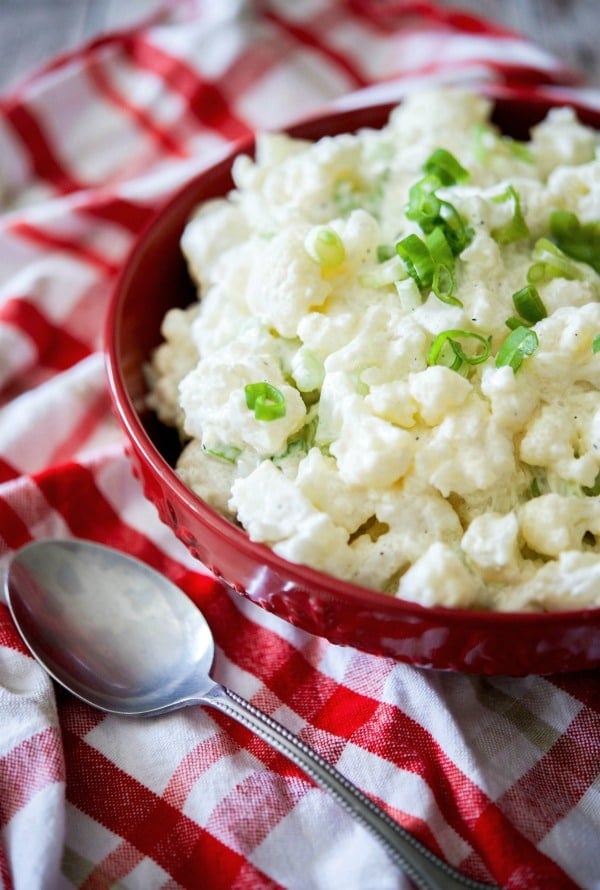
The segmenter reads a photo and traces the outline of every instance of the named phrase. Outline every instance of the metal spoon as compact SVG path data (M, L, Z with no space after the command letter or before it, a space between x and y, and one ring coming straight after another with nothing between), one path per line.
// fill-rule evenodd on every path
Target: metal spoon
M116 715L155 716L192 704L211 706L233 718L289 758L380 840L390 857L420 889L440 890L460 887L475 890L489 886L464 877L422 845L325 760L291 732L232 691L213 681L209 675L214 653L213 637L204 617L188 597L170 581L141 562L112 549L80 540L44 540L27 544L12 559L5 577L5 593L15 624L33 655L53 678L88 704Z

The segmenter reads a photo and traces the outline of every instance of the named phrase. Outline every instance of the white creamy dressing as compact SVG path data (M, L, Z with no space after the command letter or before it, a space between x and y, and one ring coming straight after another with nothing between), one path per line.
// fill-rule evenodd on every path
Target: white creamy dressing
M501 136L489 122L489 101L454 89L413 95L394 111L384 128L306 142L278 134L258 137L256 159L239 156L233 167L236 190L199 208L184 232L182 244L200 299L187 310L170 310L163 324L164 343L155 351L149 372L151 404L163 421L178 426L185 444L178 466L179 475L197 494L286 559L422 604L509 610L564 609L600 603L600 386L600 277L590 264L571 258L535 283L547 316L519 328L535 332L536 346L518 365L498 364L497 355L511 332L505 321L518 315L512 295L526 286L543 238L551 241L550 216L555 210L573 212L582 225L600 221L599 134L579 123L571 109L552 110L523 147ZM458 213L470 240L454 257L452 303L439 298L430 286L418 287L394 245L410 234L425 238L419 221L405 217L410 187L423 180L425 161L442 147L469 173L465 179L437 187L435 194ZM276 389L284 415L262 420L249 405L245 387L266 382ZM487 358L452 369L452 341L432 361L431 346L445 331L469 358L488 348ZM333 238L333 262L322 262L312 248L319 225ZM515 227L515 193L526 228L520 235Z

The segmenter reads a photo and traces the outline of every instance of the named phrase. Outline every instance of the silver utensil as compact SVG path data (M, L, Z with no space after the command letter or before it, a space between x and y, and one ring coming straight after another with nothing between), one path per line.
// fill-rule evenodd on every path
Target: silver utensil
M58 683L87 703L112 714L131 716L156 716L192 704L208 705L236 720L291 760L378 838L392 859L421 890L450 890L455 887L482 890L491 886L469 879L438 858L303 741L234 692L210 679L214 650L213 636L201 612L179 588L147 565L108 547L78 540L43 540L26 545L12 557L5 578L5 593L14 622L34 657Z

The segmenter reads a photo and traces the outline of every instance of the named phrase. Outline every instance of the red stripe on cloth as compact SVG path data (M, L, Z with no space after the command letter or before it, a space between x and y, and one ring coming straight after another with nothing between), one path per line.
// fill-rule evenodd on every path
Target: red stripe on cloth
M26 655L30 653L23 641L14 624L8 608L2 603L0 603L0 646L13 650Z
M26 524L16 512L13 508L4 498L0 498L0 535L8 548L13 549L17 549L30 541L32 537Z
M598 714L600 714L600 683L590 681L593 675L587 672L583 672L563 676L559 675L553 676L551 679L552 684L578 700Z
M140 232L154 215L157 208L136 203L119 197L110 196L96 196L90 203L80 208L80 212L95 219L116 224L135 235Z
M2 483L16 478L21 475L20 471L13 465L4 458L0 457L0 483ZM0 529L1 527L1 518L0 520Z
M48 785L65 780L60 735L57 727L50 727L22 741L4 756L0 758L0 827L5 827L15 813L21 809L42 789Z
M59 251L69 254L79 261L84 261L91 266L106 274L113 276L121 269L120 264L108 259L79 239L62 237L32 224L21 221L11 225L11 231L23 238L49 251Z
M204 126L209 127L231 141L239 140L248 137L252 129L236 116L229 106L223 93L216 85L201 78L199 74L186 63L166 53L140 36L136 39L132 38L126 42L125 48L137 65L150 71L158 76L175 92L185 100L192 116Z
M37 177L50 183L60 192L69 193L80 189L81 185L65 168L54 151L41 125L36 119L33 113L17 101L0 103L0 110L19 141L22 149Z
M577 890L577 886L560 867L557 863L542 853L524 838L505 817L495 805L491 805L478 819L472 833L474 850L486 850L486 862L495 881L503 888L535 890ZM472 855L463 864L464 869L470 868L473 861Z
M187 151L172 135L171 131L156 123L148 112L127 97L111 82L107 68L102 59L98 58L87 69L86 73L98 93L126 114L128 118L147 134L158 147L161 153L169 154L178 157L187 157Z
M172 805L130 776L68 729L63 728L63 738L67 768L67 797L70 803L91 818L118 835L145 855L152 859L183 887L193 890L201 886L209 887L213 890L228 890L237 886L274 888L279 886L246 861L243 856L232 850Z
M43 315L34 301L26 298L13 298L5 302L0 309L0 320L17 328L29 338L35 346L39 364L57 371L66 370L89 355L91 351L90 346L81 341Z
M136 556L166 575L196 601L200 601L204 598L221 597L222 585L212 576L201 571L193 572L170 558L146 536L124 522L96 484L93 467L87 467L75 462L71 462L43 472L35 477L35 481L47 504L61 515L74 536L99 542Z
M302 27L287 20L270 9L263 9L263 18L274 25L284 34L293 39L294 42L317 52L327 58L329 62L347 75L352 82L355 89L369 85L370 81L359 68L350 61L347 56L331 47L323 40L321 35L323 10L315 18L314 25ZM333 10L337 17L337 12Z
M105 498L95 482L93 470L75 462L71 462L61 466L49 469L36 476L36 482L48 505L62 516L75 536L105 543L129 553L133 554L153 565L164 565L165 557L157 547L145 536L123 522L113 507Z

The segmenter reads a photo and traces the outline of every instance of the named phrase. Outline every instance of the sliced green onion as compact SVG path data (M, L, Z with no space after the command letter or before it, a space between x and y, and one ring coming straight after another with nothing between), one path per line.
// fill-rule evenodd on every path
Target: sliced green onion
M490 354L490 342L488 338L474 332L457 329L451 329L442 332L436 336L430 348L428 356L428 365L435 365L439 364L447 366L452 370L459 371L463 365L473 366L486 361ZM474 339L483 347L480 352L473 354L468 354L464 352L460 340Z
M553 238L558 246L565 254L573 259L589 264L600 275L600 221L582 224L574 213L560 210L551 212L550 221L550 230Z
M223 459L234 464L241 453L241 449L230 445L221 444L219 445L215 445L212 449L203 445L203 451L209 455Z
M436 296L443 302L453 305L462 306L462 302L455 297L454 256L443 230L439 227L435 227L423 240L416 235L412 234L399 241L396 246L397 252L404 264L409 275L421 290L431 288Z
M452 305L463 306L462 302L454 296L456 284L454 272L454 257L443 230L437 226L425 239L428 248L434 265L434 273L432 283L432 289L437 298L446 303Z
M600 334L595 336L592 342L592 350L593 354L597 354L600 350Z
M396 243L396 250L406 267L409 276L414 279L418 287L422 289L431 287L435 270L429 249L424 241L415 234L410 234Z
M526 322L521 318L515 316L511 316L505 320L505 324L509 329L513 330L521 326L528 326L527 322Z
M582 270L575 265L559 247L546 238L541 238L536 242L532 254L533 263L527 274L527 280L533 284L550 280L556 278L564 278L570 280L582 280L584 276Z
M459 255L465 247L467 247L473 237L473 231L470 227L466 227L455 207L450 203L446 201L440 201L440 215L441 225L454 255Z
M424 232L429 232L438 222L440 215L440 200L435 193L435 189L442 184L436 176L426 176L413 185L409 192L409 200L405 211L407 218L418 223Z
M453 270L454 264L454 256L451 248L443 229L437 225L425 238L425 242L429 250L434 266L444 265Z
M515 371L520 367L524 359L534 353L538 346L538 338L534 331L525 326L520 326L511 331L502 344L496 357L495 364L497 368L509 366Z
M442 228L453 254L458 255L465 248L472 238L473 232L465 226L455 207L449 202L441 199L435 194L435 190L443 184L441 177L430 173L412 186L409 192L409 200L405 211L407 218L418 223L424 234L429 234L436 228Z
M395 282L395 286L401 308L406 312L411 312L422 304L422 295L415 281L408 276L402 280Z
M519 194L513 186L509 185L503 193L492 197L492 200L497 203L502 203L506 201L512 201L513 207L512 218L506 223L492 230L491 235L498 244L508 244L520 240L529 236L529 229L522 212L520 198Z
M429 157L425 162L423 166L423 171L427 174L436 176L444 186L449 186L469 179L469 173L459 162L452 153L443 148L437 148Z
M398 255L395 252L392 257L376 266L369 268L358 276L358 280L361 286L375 288L379 288L395 284L399 281L405 279L407 275L406 267Z
M547 316L547 310L535 286L529 284L513 294L512 297L515 308L521 317L529 323L534 324Z
M345 248L341 238L330 226L319 225L314 227L308 232L304 243L309 256L320 266L325 269L332 269L338 267L344 262L346 254Z
M436 266L432 283L432 289L436 297L446 304L462 306L462 302L453 296L455 288L455 279L452 269L445 265L441 264Z
M256 383L247 384L244 389L247 408L253 410L257 420L266 421L272 421L284 417L286 412L286 407L285 398L282 392L277 388L264 380Z

